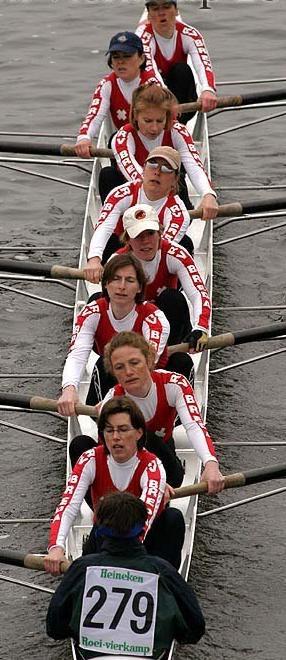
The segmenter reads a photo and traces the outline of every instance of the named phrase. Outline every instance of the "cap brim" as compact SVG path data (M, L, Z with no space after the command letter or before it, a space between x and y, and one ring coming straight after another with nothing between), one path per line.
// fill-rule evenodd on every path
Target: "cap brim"
M104 54L107 55L113 52L122 52L133 53L140 52L138 48L122 43L124 44L116 45L113 46ZM143 48L141 52L143 53Z
M159 231L160 228L158 223L154 221L150 220L145 220L147 221L141 221L136 225L134 227L126 228L125 230L131 239L135 238L146 230Z

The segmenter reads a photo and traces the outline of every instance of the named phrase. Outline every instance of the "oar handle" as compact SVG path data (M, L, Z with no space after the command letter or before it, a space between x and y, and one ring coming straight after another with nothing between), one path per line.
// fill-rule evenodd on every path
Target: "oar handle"
M45 555L37 555L28 553L26 554L17 551L5 550L0 550L0 563L3 563L35 570L43 571L45 570L44 563ZM71 563L67 559L63 559L60 565L60 569L61 573L65 573L68 569Z
M14 259L0 259L0 271L6 272L19 273L38 276L50 277L56 279L84 279L84 274L82 270L66 266L55 264L39 263L35 263L27 261L18 261Z
M31 409L41 410L46 411L53 411L58 412L58 404L57 400L55 400L38 396L33 396L30 400L30 405ZM98 417L93 406L77 403L75 406L75 410L77 415L84 415L94 417Z
M175 499L204 493L208 491L208 483L202 480L201 482L191 485L175 489L175 493L172 497L172 499ZM231 475L225 476L224 488L230 488L245 485L244 476L242 473L235 473Z
M29 397L28 395L12 394L0 392L0 404L8 405L16 407L25 408L33 410L40 410L50 412L58 412L58 404L57 400L36 396ZM78 403L75 406L76 415L85 415L93 417L97 417L98 416L94 407L89 405Z
M42 155L76 157L77 156L74 145L70 144L55 144L31 142L22 142L0 141L0 152L18 153L40 155ZM95 157L109 158L113 157L113 152L111 149L103 148L98 148L93 145L90 149L91 155Z
M229 217L242 215L242 206L239 202L226 204L218 207L217 217ZM198 208L189 210L190 219L201 218L202 210Z
M249 485L262 482L273 479L277 479L286 477L286 463L257 468L243 472L230 474L224 477L224 489L226 489ZM198 483L191 485L175 489L175 494L171 497L174 499L190 496L207 492L208 490L208 486L207 482L203 481Z
M242 105L242 96L238 95L232 96L223 96L217 98L217 108L229 107ZM201 111L202 104L199 100L195 102L189 102L176 105L176 109L179 113L183 113Z
M93 146L90 147L90 152L93 157L110 158L114 156L112 149L104 148L100 148ZM67 144L64 144L60 145L60 152L62 156L76 156L75 148L73 145Z
M235 345L258 341L265 339L265 340L280 336L286 333L286 322L278 323L233 332L229 332L215 336L209 337L204 349L212 349L223 348ZM180 344L169 346L167 350L169 356L177 352L189 352L190 348L188 342L184 342Z
M276 101L286 99L286 89L281 89L279 90L272 90L248 94L227 96L222 96L217 98L217 108L231 107L247 105L257 104L269 101ZM201 101L196 101L177 105L176 109L180 113L201 111Z

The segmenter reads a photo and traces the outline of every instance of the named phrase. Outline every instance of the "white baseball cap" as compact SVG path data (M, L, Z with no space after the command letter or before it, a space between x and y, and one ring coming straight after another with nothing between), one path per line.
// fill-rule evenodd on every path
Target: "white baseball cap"
M135 238L141 233L146 230L159 231L160 227L159 219L157 213L153 207L147 204L136 204L125 211L123 215L123 227L126 232L131 239Z

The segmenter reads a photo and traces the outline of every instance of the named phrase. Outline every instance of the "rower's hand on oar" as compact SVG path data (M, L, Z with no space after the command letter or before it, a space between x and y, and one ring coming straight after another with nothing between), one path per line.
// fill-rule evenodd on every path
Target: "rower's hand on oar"
M202 92L198 100L201 104L201 108L202 112L208 112L215 109L217 105L217 98L216 94L208 90Z
M85 139L80 141L75 145L75 151L77 156L83 158L91 158L90 148L92 145L92 141L89 139Z
M46 572L49 573L55 577L60 575L61 571L60 566L62 561L66 559L65 554L63 548L59 547L60 546L56 546L50 549L48 555L44 559L44 567Z
M98 284L102 278L103 268L101 261L99 257L94 257L90 259L89 259L84 269L84 275L85 279L93 283Z
M218 204L216 199L215 196L210 193L208 193L204 195L200 204L197 208L196 210L202 211L201 212L201 219L205 221L206 221L214 219L217 215L218 211Z
M203 472L201 476L201 481L206 481L208 484L208 493L211 494L217 493L223 490L224 486L224 477L221 473L219 469L218 463L215 461L207 461L204 468Z
M72 416L76 414L75 410L75 406L79 401L78 393L76 389L73 385L69 385L62 390L62 393L58 400L58 411L61 415L66 416Z
M175 490L167 483L166 483L163 502L164 500L164 506L166 506L170 501L175 494Z
M187 340L189 344L189 351L190 353L195 352L199 352L203 351L206 345L208 340L208 336L207 333L197 329L198 330L192 330L190 334L188 336Z

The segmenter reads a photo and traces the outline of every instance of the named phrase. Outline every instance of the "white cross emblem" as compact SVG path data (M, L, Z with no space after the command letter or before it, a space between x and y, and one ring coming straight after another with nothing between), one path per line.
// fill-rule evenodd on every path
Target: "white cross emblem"
M121 120L125 121L127 118L127 114L125 110L123 109L119 109L118 111L117 109L116 115L117 113L117 117L120 121Z
M165 428L161 428L160 430L156 430L155 433L155 435L159 436L157 437L161 437L163 438L165 434L166 430Z

